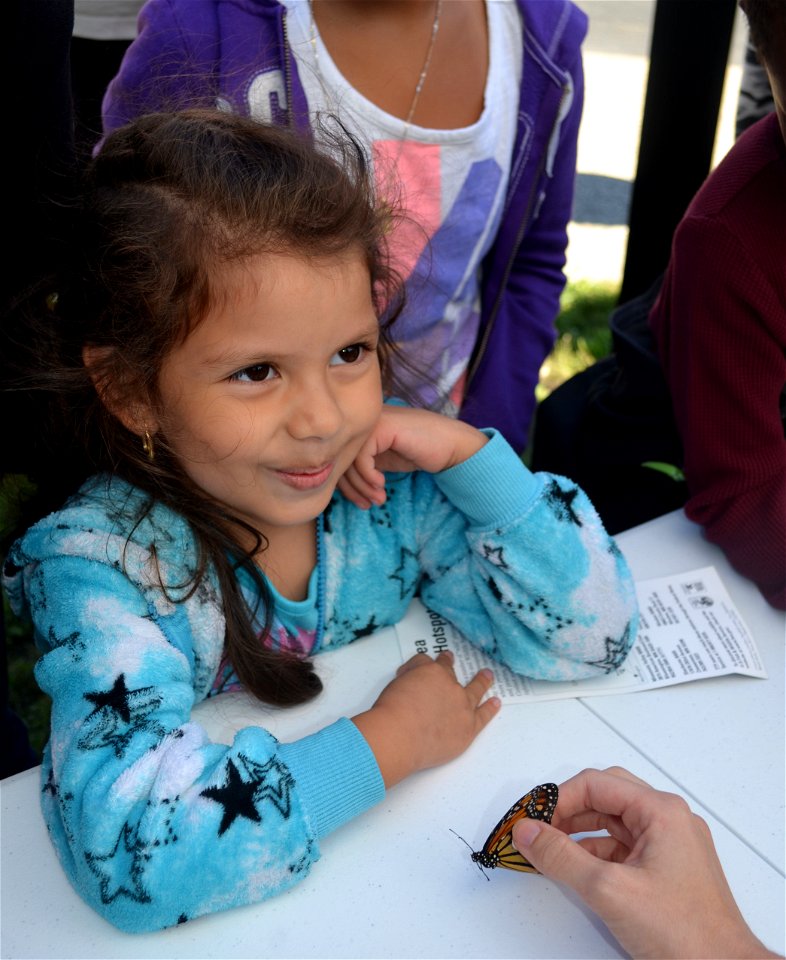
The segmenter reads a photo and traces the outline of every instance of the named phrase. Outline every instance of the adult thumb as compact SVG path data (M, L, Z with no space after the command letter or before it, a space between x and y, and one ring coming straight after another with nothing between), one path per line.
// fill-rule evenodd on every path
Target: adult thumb
M514 825L512 832L513 845L522 854L545 876L562 882L575 889L583 888L586 877L594 865L595 858L561 831L544 822L532 819L523 819Z

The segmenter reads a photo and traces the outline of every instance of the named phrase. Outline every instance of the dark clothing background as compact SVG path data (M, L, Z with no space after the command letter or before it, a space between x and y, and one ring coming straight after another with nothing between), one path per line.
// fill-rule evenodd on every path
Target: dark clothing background
M131 40L102 40L74 36L71 41L71 83L74 112L74 133L76 152L80 160L88 159L102 134L101 104L107 86L117 73L123 56Z
M7 145L4 152L5 170L4 225L5 229L4 264L0 286L0 376L3 386L0 416L3 427L1 475L33 471L37 457L42 456L35 443L35 406L29 393L6 390L13 366L17 338L10 309L54 266L67 239L70 199L73 195L74 157L73 114L70 74L70 44L73 25L73 0L10 0L4 6L4 89L9 92L6 104ZM26 727L10 707L5 621L0 618L2 661L0 668L0 722L3 747L0 774L4 778L40 762L29 744Z
M646 293L615 309L610 319L613 341L613 353L562 384L540 404L536 417L531 463L532 469L566 475L583 487L597 509L609 533L615 534L683 506L688 496L687 484L642 464L652 460L681 468L683 457L681 441L672 410L671 399L647 318L661 284L660 277Z

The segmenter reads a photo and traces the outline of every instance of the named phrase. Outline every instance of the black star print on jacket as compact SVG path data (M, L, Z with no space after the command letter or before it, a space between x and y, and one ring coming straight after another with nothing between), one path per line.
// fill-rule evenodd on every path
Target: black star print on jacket
M406 546L401 546L399 556L399 564L393 573L389 575L389 579L399 581L400 587L400 595L403 599L413 590L421 575L419 556Z
M598 667L608 674L617 669L625 659L630 645L631 625L629 621L621 638L618 639L610 637L605 637L605 645L606 653L604 659L592 661L586 661L589 665Z
M143 884L144 864L150 859L150 855L144 843L139 840L136 829L127 823L123 827L112 852L103 857L86 851L85 858L89 868L99 879L101 901L109 904L121 895L141 903L150 902L150 896Z
M218 836L223 835L239 815L255 822L261 822L261 818L255 806L255 793L257 784L252 781L244 782L232 759L227 762L227 779L223 787L207 787L201 795L213 800L222 805L224 810L221 822L218 829Z
M113 711L126 723L130 723L130 714L129 701L130 693L127 688L124 674L120 674L116 679L112 688L108 691L85 693L83 698L95 704L91 716L106 707Z
M273 759L263 765L257 764L240 755L240 759L251 779L244 781L233 759L228 760L226 769L227 776L223 786L210 786L200 794L222 805L224 809L221 821L218 828L218 836L222 836L239 816L250 821L260 823L262 819L256 804L268 798L286 820L290 815L290 790L293 783L291 775L287 769Z
M164 736L168 731L150 716L161 706L161 697L153 692L156 688L149 686L128 690L124 674L120 673L110 690L83 693L85 700L94 704L94 708L85 719L85 732L79 741L79 748L90 750L110 746L118 758L122 757L134 736L140 732L149 731L157 738Z
M563 520L568 520L579 527L583 526L582 521L573 509L573 503L579 493L579 489L575 487L563 490L556 479L551 479L544 493L544 497L558 519Z

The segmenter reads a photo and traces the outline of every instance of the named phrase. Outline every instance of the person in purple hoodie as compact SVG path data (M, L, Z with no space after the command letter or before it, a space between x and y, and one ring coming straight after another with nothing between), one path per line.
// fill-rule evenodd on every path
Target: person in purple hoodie
M364 142L372 161L378 190L408 214L392 240L395 264L406 281L408 305L399 323L398 377L409 387L411 401L478 425L497 427L520 453L527 447L540 366L554 343L574 185L577 138L583 101L581 47L588 19L570 0L418 0L414 3L367 0L150 0L142 9L137 34L102 104L105 134L147 111L213 105L261 119L302 128L332 115Z

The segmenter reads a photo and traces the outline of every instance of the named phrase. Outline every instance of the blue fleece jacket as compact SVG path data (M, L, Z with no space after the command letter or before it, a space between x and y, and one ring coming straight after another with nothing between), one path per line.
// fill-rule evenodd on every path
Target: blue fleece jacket
M52 699L51 736L42 767L42 808L57 853L73 885L96 910L125 931L148 931L236 905L259 901L296 884L319 856L319 839L382 799L383 783L374 755L354 724L346 717L299 741L283 744L261 727L241 728L230 745L213 743L191 717L192 706L209 695L222 669L225 629L219 586L211 573L194 593L184 587L193 572L195 549L191 529L180 515L158 504L137 523L146 495L118 478L94 477L59 511L33 526L9 553L3 580L14 610L31 618L42 656L36 667L37 682ZM634 588L627 565L582 491L563 478L528 472L501 435L489 430L490 441L468 461L438 474L389 474L386 504L362 512L336 493L323 519L318 561L306 600L277 602L276 623L293 638L317 622L317 598L322 596L324 629L318 651L344 644L401 619L414 595L461 630L467 638L516 671L533 677L561 680L599 675L617 667L627 654L638 626Z

